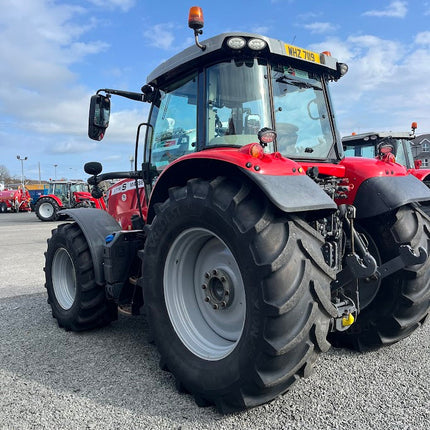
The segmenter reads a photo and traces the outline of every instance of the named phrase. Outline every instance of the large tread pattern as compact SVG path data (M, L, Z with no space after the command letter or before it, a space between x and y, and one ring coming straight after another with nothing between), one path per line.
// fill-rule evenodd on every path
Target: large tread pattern
M52 309L53 317L57 319L58 325L68 331L78 331L88 330L105 326L117 318L117 308L115 304L108 301L103 286L96 284L92 259L88 244L82 231L77 223L69 223L60 225L52 231L52 236L48 241L48 249L45 255L46 263L44 268L46 279L45 287L48 293L48 302ZM52 267L54 254L59 247L67 250L73 261L77 283L76 300L70 310L65 310L60 306L55 295L52 279Z
M159 206L147 240L143 261L143 270L148 320L164 366L173 373L181 390L192 394L198 404L215 404L220 412L227 413L256 406L269 401L289 390L296 381L311 374L318 353L327 350L330 346L326 339L329 326L331 308L326 310L315 292L314 284L321 285L320 294L325 295L324 306L331 302L329 284L335 276L334 271L326 265L321 252L323 238L310 228L304 228L301 220L279 212L249 183L218 177L210 182L199 179L190 180L185 187L170 189L168 201ZM153 302L156 287L163 289L156 281L157 272L149 269L157 264L157 248L163 246L160 242L161 232L172 223L174 214L180 212L181 202L205 202L215 208L222 218L230 220L244 248L247 247L252 257L255 270L253 274L254 301L247 343L252 344L254 349L238 367L236 374L226 390L206 390L190 382L183 363L179 365L169 352L169 337L162 334L158 321L160 310Z

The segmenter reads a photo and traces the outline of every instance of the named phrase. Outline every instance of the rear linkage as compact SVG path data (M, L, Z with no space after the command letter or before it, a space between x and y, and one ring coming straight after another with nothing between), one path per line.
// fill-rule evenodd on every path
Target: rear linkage
M354 227L354 220L356 216L356 208L352 205L340 205L338 215L343 222L344 230L349 240L349 251L344 257L343 269L338 273L336 278L331 285L332 294L336 301L333 304L335 308L331 315L334 320L332 330L343 331L347 329L354 323L355 319L353 315L357 315L360 311L358 289L357 292L357 297L355 301L344 294L343 288L352 282L357 282L361 279L366 279L371 278L380 280L406 267L421 264L425 262L428 256L426 251L422 246L415 250L409 245L399 245L399 255L378 267L376 260L369 252L361 236Z

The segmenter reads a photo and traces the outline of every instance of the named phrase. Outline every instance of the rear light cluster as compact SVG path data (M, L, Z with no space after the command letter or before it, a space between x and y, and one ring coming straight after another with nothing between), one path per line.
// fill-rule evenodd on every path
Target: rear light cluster
M254 38L250 39L247 41L245 38L241 37L230 37L227 41L227 46L232 49L237 50L243 49L246 45L250 49L255 51L259 51L265 48L267 45L266 41L263 40L258 38Z

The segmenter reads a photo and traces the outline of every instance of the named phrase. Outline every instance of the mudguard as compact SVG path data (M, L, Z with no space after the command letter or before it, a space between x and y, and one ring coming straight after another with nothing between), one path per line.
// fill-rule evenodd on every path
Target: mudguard
M370 178L362 182L357 192L354 203L357 218L363 218L372 217L392 210L409 203L421 201L430 201L430 189L422 182L412 175L405 176L385 177L382 176Z
M90 249L94 267L95 279L98 285L104 285L105 280L103 264L105 241L106 236L113 233L121 230L120 226L114 218L106 212L98 209L90 208L75 208L60 211L59 214L68 216L74 220L79 226L84 234Z
M310 178L305 175L295 176L287 175L283 176L267 175L258 175L244 169L242 169L251 180L259 186L273 204L285 212L297 212L329 209L336 210L337 206L333 200Z

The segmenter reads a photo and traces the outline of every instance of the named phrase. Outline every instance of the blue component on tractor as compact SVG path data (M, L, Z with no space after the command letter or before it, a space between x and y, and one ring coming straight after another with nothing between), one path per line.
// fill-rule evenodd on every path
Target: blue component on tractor
M114 240L115 235L114 234L110 234L106 236L105 239L105 243L108 244L108 243L112 242L113 238Z

